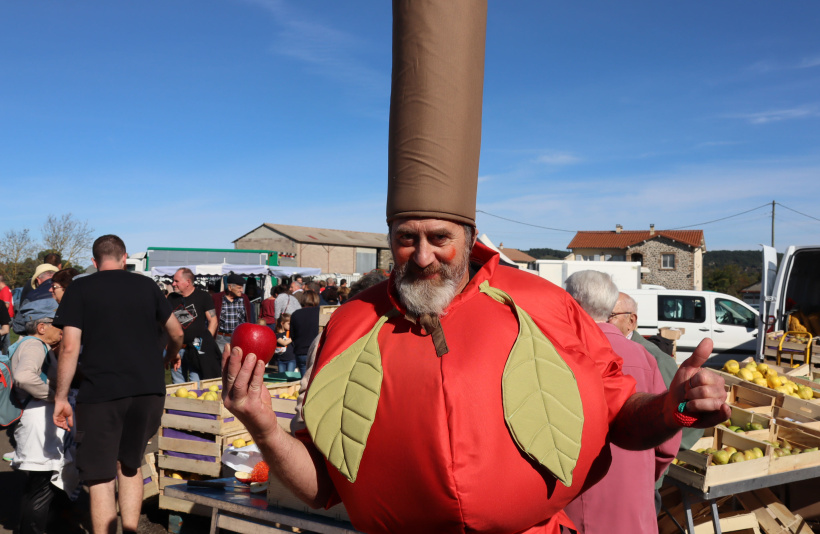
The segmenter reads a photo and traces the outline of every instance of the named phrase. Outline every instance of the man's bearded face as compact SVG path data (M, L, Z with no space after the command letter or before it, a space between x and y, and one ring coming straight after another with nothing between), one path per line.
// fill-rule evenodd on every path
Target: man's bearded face
M469 256L473 240L468 240L463 226L452 222L434 219L410 219L395 221L391 235L391 247L395 261L395 284L402 303L408 311L416 315L427 313L441 315L457 294L462 290L468 279Z

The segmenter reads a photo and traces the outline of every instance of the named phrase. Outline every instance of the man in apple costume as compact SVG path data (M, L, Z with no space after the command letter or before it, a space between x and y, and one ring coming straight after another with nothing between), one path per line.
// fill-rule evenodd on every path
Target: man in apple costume
M445 532L554 533L572 525L562 510L571 500L607 473L610 441L630 450L651 448L673 436L684 425L711 426L728 418L722 379L699 368L712 350L707 340L680 369L666 394L635 393L634 380L621 372L621 361L590 317L561 288L518 270L500 266L498 254L476 242L475 207L480 139L486 1L452 0L446 2L395 0L387 218L395 268L389 279L340 306L325 329L303 411L308 430L292 436L279 427L263 382L264 363L236 348L223 354L224 404L247 426L274 474L306 503L318 508L343 501L355 527L364 532L393 533Z

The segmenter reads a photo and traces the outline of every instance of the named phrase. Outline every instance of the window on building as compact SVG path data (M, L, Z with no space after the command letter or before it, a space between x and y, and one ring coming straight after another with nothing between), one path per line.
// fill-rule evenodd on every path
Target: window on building
M375 249L369 249L357 248L356 253L356 272L361 273L368 273L377 267L377 254Z
M675 269L675 254L662 254L662 260L661 269Z
M612 255L607 258L607 261L626 261L626 259L625 255Z
M699 323L705 322L705 299L702 297L692 297L670 296L658 295L658 320L663 321L673 321Z

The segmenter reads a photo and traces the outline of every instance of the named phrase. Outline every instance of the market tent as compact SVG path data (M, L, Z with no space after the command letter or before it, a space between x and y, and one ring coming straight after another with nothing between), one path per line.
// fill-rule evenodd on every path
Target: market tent
M317 276L322 273L320 268L281 266L249 265L227 264L205 264L203 265L167 266L153 267L151 270L151 276L172 276L179 269L183 267L187 267L196 275L224 275L232 273L249 276L250 275L271 275L278 278L289 277L296 275L307 276Z

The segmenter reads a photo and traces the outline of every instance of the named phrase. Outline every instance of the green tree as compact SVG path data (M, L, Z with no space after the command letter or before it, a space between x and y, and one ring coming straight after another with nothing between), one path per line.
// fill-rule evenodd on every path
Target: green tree
M727 264L720 267L708 269L704 278L704 286L706 289L739 297L741 290L759 281L759 272L753 271L750 272L745 270L737 264Z

